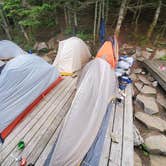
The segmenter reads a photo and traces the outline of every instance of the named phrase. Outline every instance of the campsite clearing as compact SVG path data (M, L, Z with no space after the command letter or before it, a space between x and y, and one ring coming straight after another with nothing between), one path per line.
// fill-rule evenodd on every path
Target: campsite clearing
M40 166L43 165L56 139L64 118L68 111L75 94L75 90L76 78L69 77L65 77L63 81L45 97L37 107L20 123L6 139L4 144L0 146L0 165L4 166L15 165L16 163L15 159L11 156L17 157L21 156L26 158L28 163L35 163L36 166ZM132 93L132 89L130 84L125 91L126 96L124 102L120 104L115 104L111 113L110 123L105 140L100 161L100 165L103 166L109 165L114 166L121 165L126 166L133 166L133 133L132 128L133 130ZM22 139L25 143L25 148L21 151L17 149L17 143ZM114 136L117 140L117 142L113 140Z

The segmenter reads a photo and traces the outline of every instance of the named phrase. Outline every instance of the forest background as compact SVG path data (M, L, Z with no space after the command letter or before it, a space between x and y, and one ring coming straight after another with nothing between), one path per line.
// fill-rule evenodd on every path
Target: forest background
M166 32L166 0L0 0L0 39L7 39L15 41L18 44L22 46L27 50L32 48L36 41L47 41L51 38L60 34L67 36L75 35L87 41L91 41L95 45L98 41L99 37L98 37L101 20L104 20L106 32L106 37L116 34L119 38L119 43L131 43L135 45L144 46L151 45L159 47L166 47L166 38L165 40Z

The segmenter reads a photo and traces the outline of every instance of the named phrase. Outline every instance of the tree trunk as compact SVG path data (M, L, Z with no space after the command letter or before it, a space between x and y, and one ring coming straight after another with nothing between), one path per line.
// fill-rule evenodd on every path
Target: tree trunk
M160 0L158 6L159 7L157 7L154 18L152 24L151 24L149 29L147 33L147 38L149 39L151 36L156 25L160 14L162 2Z
M126 7L127 0L122 0L120 9L117 23L115 30L115 33L118 38L120 30L123 20L124 20L124 19Z
M135 33L137 33L138 29L138 22L141 12L141 7L140 8L139 6L137 17L136 15L135 26L135 31L134 29ZM142 4L142 0L140 0L140 4L139 5L141 6Z
M71 28L71 15L69 10L67 10L68 20L68 24Z
M161 27L157 35L156 36L156 37L153 43L155 46L157 44L161 37L163 37L166 31L166 23L164 23Z
M139 8L132 11L134 12L133 13L132 24L135 24L135 21L138 14L138 10L140 7L139 7L140 5L140 1L142 0L138 0L136 6Z
M93 36L93 43L95 46L96 36L96 30L97 16L98 2L97 0L95 4L95 9L94 22Z
M67 13L67 9L64 5L64 13L66 28L68 26L68 22Z
M101 14L102 9L101 11L102 7L102 4L100 0L99 2L99 7L98 20L97 31L97 35L99 32L100 24L101 18L101 16L102 12Z
M3 25L2 26L6 34L8 39L11 40L12 40L12 38L10 34L9 27L7 23L6 19L3 13L2 9L0 9L0 15L2 19Z
M21 30L24 35L25 39L29 42L30 39L29 38L27 33L22 25L20 25Z
M74 26L77 27L78 26L77 15L76 11L74 11Z
M105 16L105 0L102 0L102 17L104 20Z
M108 19L109 7L109 0L106 0L106 7L105 20L105 24L107 24Z

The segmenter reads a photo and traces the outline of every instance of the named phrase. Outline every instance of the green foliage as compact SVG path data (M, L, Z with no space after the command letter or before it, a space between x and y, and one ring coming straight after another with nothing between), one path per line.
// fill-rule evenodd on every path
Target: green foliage
M134 39L136 42L137 43L141 46L143 47L149 42L146 36L146 35L138 33L137 33L134 32L130 34L130 37L129 42L131 38L132 41Z
M71 35L73 31L71 27L67 27L64 32L65 35Z
M14 30L13 41L15 42L19 45L26 51L32 50L35 43L35 39L32 37L30 41L27 43L27 41L26 41L24 37L23 39L23 36L17 32L17 29Z
M48 4L44 4L41 6L34 6L30 9L23 10L20 14L23 18L24 16L24 20L19 21L19 25L20 24L24 26L29 26L31 27L40 25L44 22L43 18L45 18L50 11L53 11L53 7L52 7Z
M52 5L48 3L38 3L38 6L37 3L34 1L30 1L30 4L26 5L26 7L23 5L21 0L5 0L4 3L5 1L3 8L6 12L8 17L15 20L17 22L21 25L25 27L31 27L31 28L43 25L47 25L51 26L55 24L55 20L53 15L56 8L56 5Z
M165 61L166 61L166 55L164 55L164 56L159 59Z
M88 40L92 39L92 34L88 34L83 32L84 31L80 31L80 32L77 33L79 34L75 35L83 40Z
M145 145L144 143L139 146L139 147L142 151L145 156L149 156L149 151L146 145L146 143Z
M88 31L78 31L76 35L78 37L82 39L83 40L88 40L92 39L92 34L88 33L85 33ZM73 34L73 29L71 27L67 27L64 32L64 34L69 36Z

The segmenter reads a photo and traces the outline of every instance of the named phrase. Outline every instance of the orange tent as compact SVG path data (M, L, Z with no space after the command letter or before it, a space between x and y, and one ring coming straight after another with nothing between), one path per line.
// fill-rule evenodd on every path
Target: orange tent
M117 54L118 50L118 46L116 42L116 48L114 49L111 41L106 41L102 46L98 52L96 56L97 57L99 57L105 59L110 65L111 63L112 68L115 68L116 66L117 61L118 59Z

